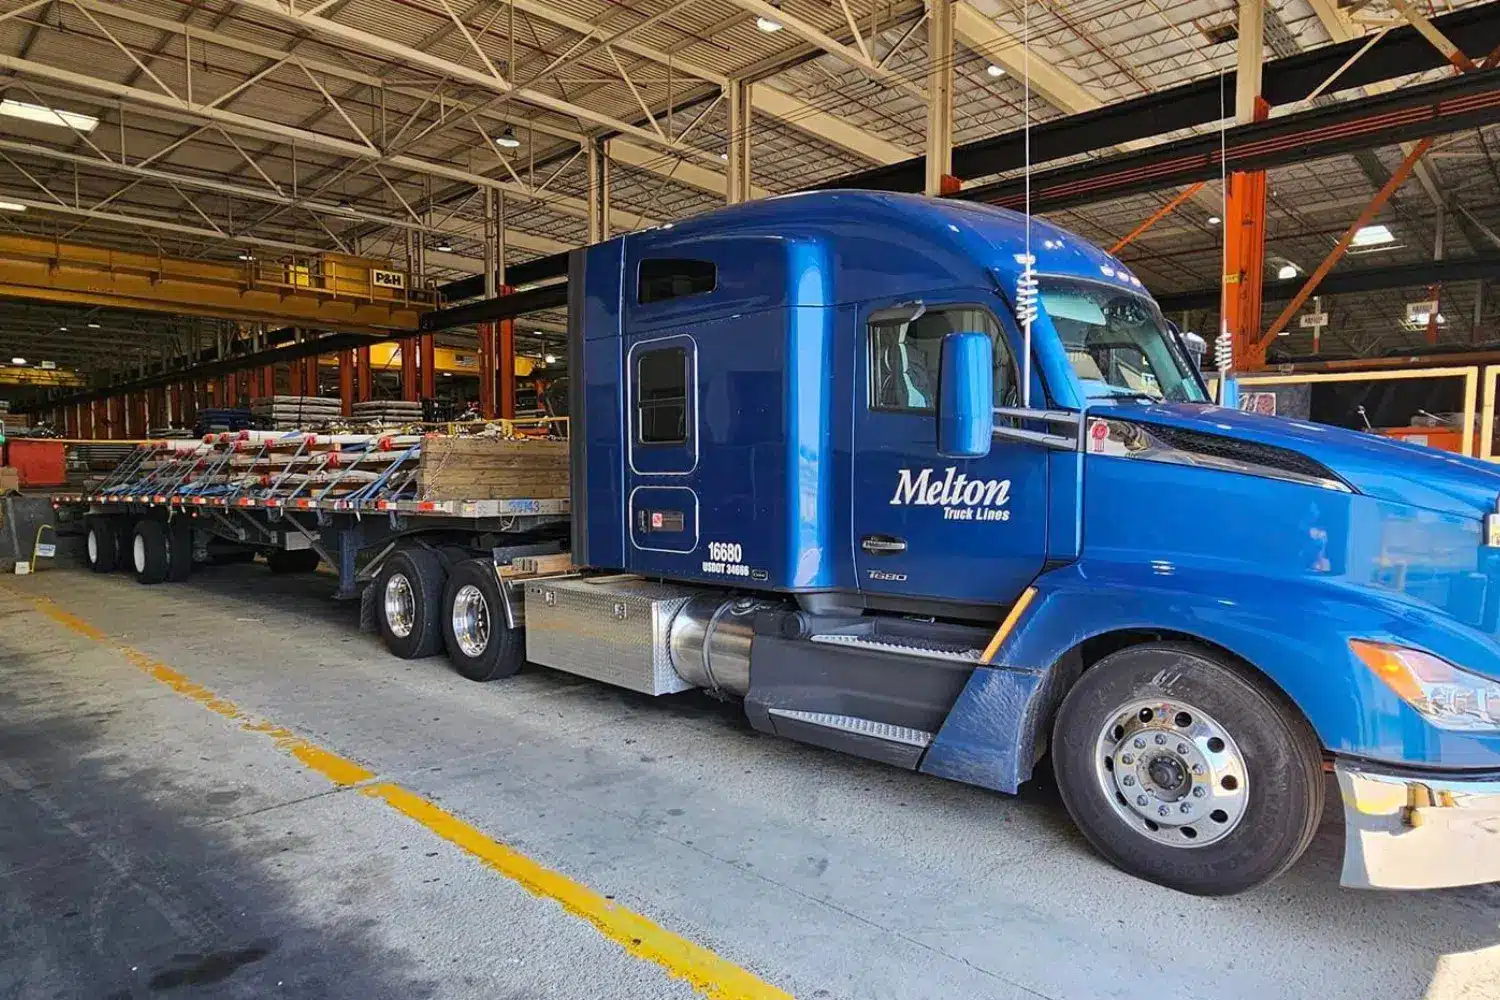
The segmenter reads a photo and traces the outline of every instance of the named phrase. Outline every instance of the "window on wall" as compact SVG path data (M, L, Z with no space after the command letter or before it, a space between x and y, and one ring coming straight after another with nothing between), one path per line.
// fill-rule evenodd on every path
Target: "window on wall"
M713 291L716 286L716 266L708 260L655 258L641 260L638 272L638 302L644 305Z
M870 405L872 409L924 413L936 412L942 338L949 333L976 331L988 334L994 345L994 403L998 406L1012 404L1015 398L1017 380L1010 350L993 316L988 310L974 307L950 307L930 309L914 320L876 323L871 325L869 335Z
M636 357L636 420L638 441L643 444L681 444L688 440L687 418L688 354L684 348L674 347L643 352Z

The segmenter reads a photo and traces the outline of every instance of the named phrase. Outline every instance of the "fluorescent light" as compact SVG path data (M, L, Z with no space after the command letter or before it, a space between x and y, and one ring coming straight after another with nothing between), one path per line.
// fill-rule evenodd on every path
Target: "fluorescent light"
M64 325L58 327L58 332L68 332L68 327Z
M1357 230L1351 242L1351 246L1369 246L1385 244L1394 242L1395 238L1387 226L1380 224L1376 224L1363 227Z
M439 252L453 252L453 246L446 242L441 242L435 245L434 249Z
M252 261L255 259L252 253L247 251L238 255L238 259L241 261Z
M549 353L545 355L544 359L547 364L552 364L556 362L558 358L553 354Z
M92 329L101 329L101 324L94 322L87 323L87 328Z
M40 123L72 128L82 132L90 132L98 126L100 120L95 116L58 109L7 98L0 102L0 115L8 116Z
M727 161L728 157L728 153L720 153L719 156L721 160Z
M13 357L10 362L14 365L24 365L27 363L25 357Z
M1277 273L1278 279L1285 280L1295 279L1299 272L1296 266L1290 263L1286 263L1280 267Z
M989 64L986 68L986 73L993 78L998 78L1004 75L1006 71L1000 66L993 64Z
M756 20L756 27L761 31L767 33L772 33L779 32L783 27L779 22L761 15Z
M0 211L25 212L26 206L22 204L8 201L0 201Z
M518 148L521 144L520 140L516 137L513 128L507 127L502 133L494 138L495 145L505 148L511 149Z
M1210 225L1218 225L1221 221L1220 216L1212 215L1207 218L1207 223Z

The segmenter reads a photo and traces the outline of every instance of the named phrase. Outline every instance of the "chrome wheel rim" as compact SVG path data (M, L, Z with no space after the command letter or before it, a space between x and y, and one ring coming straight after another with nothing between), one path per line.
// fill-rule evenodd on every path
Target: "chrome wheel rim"
M146 551L144 538L138 534L134 537L133 548L133 559L136 572L143 573L146 567Z
M476 585L463 585L455 594L452 612L452 627L457 644L464 655L473 658L482 655L487 647L490 635L490 611L483 592Z
M1095 768L1099 785L1119 816L1138 833L1157 843L1180 848L1201 848L1227 837L1243 819L1248 803L1248 775L1242 753L1228 730L1206 712L1177 699L1149 699L1130 702L1110 713L1096 740Z
M387 581L384 592L384 610L386 622L392 634L399 638L407 638L412 632L415 625L415 599L412 587L407 577L401 573L395 573Z

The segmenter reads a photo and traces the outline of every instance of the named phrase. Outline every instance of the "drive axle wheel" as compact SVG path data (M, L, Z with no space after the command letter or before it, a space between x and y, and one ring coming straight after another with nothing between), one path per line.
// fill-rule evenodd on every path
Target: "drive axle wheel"
M514 675L524 664L524 644L521 630L509 628L493 565L488 559L469 559L458 563L451 568L443 599L443 639L450 659L458 672L468 679L482 682Z
M1114 652L1086 671L1064 700L1052 737L1054 762L1064 803L1083 834L1100 853L1127 872L1182 891L1203 895L1226 895L1245 890L1283 874L1305 851L1321 818L1324 792L1320 746L1309 726L1269 685L1242 665L1186 643L1152 643Z

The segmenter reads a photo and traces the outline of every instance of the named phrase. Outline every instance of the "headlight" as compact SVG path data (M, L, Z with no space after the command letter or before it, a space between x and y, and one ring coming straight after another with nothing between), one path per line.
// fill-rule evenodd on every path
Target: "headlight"
M1354 653L1385 684L1433 725L1443 729L1459 731L1492 731L1500 728L1500 683L1459 668L1433 655L1417 650L1351 638L1349 644Z

